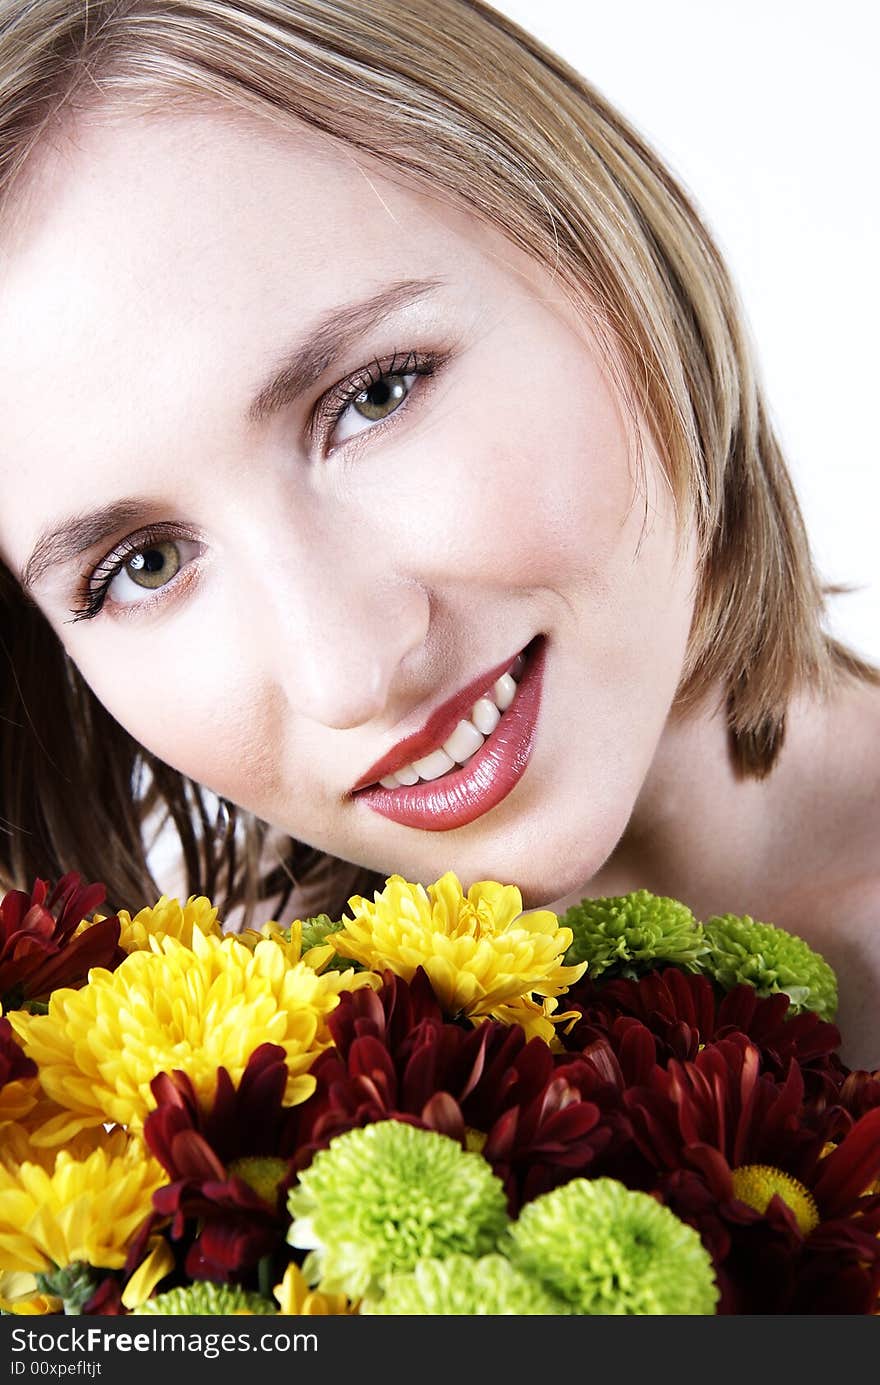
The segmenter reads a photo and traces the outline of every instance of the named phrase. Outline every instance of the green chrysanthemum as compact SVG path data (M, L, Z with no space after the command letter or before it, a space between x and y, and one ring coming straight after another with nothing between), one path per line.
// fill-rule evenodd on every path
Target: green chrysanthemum
M646 1193L633 1191L611 1178L577 1179L526 1204L510 1231L510 1257L523 1272L534 1277L579 1315L714 1315L718 1296L712 1262L696 1231Z
M304 951L316 946L323 946L328 940L328 935L343 928L341 921L334 921L326 914L321 914L301 921L302 933L302 946Z
M674 964L691 971L699 970L699 960L706 950L702 929L690 909L672 898L654 895L643 889L623 896L586 899L569 909L560 922L572 930L573 940L566 954L566 962L588 962L588 977L594 980L603 973L635 978L663 964Z
M101 1271L82 1261L78 1261L68 1265L54 1268L50 1272L38 1273L36 1277L37 1291L61 1299L65 1315L80 1315L83 1307L96 1291L101 1279Z
M567 1306L550 1295L540 1283L524 1274L500 1254L492 1254L475 1259L457 1253L444 1260L426 1259L418 1262L412 1273L394 1275L388 1280L383 1298L364 1306L363 1312L368 1315L516 1315L564 1315L571 1312Z
M333 920L326 913L302 920L302 948L304 953L309 949L320 946L333 945L333 934L342 930L344 926L341 920ZM361 963L335 954L326 964L325 970L349 970L360 971L364 969Z
M255 1293L233 1285L222 1285L207 1281L197 1281L189 1285L175 1288L145 1301L134 1311L136 1315L277 1315L277 1305Z
M331 1293L346 1293L352 1300L376 1295L390 1274L410 1271L421 1257L444 1259L454 1253L477 1256L493 1251L508 1222L503 1186L481 1155L463 1150L454 1139L401 1122L382 1121L338 1135L325 1150L319 1151L289 1195L288 1206L293 1219L287 1238L292 1245L309 1250L302 1269L308 1281Z
M755 921L749 916L727 914L710 918L703 926L709 950L701 962L701 968L727 990L740 983L751 984L762 997L779 992L789 995L792 1013L804 1010L814 1011L827 1021L834 1021L838 1001L837 979L830 965L801 938L774 925Z

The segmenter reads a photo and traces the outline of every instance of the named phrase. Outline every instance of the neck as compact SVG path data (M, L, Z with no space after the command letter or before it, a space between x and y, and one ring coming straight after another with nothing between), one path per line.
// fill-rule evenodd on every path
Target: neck
M839 1056L849 1067L876 1066L876 1016L880 969L880 877L875 859L880 825L880 685L846 679L826 701L805 693L793 698L787 711L784 743L773 770L762 780L738 777L730 757L723 713L710 706L666 727L630 821L611 857L584 887L549 906L559 915L585 897L617 896L642 888L686 903L701 922L718 913L747 914L795 933L821 954L837 973L840 989L839 1026L844 1039Z
M582 888L548 906L559 914L582 898L618 895L642 888L685 902L700 919L722 911L765 916L784 874L785 843L796 825L796 804L804 795L804 750L815 743L824 713L814 703L796 702L788 712L785 742L772 772L762 780L738 774L732 757L723 701L718 691L690 714L669 718L627 827L607 862Z

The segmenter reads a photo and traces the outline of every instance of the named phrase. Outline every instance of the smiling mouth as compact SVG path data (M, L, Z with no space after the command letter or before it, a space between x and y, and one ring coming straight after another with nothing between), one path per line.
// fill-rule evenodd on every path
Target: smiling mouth
M391 766L378 762L385 774L352 790L353 802L403 824L429 830L447 830L473 821L505 798L522 776L530 757L539 710L546 650L545 636L536 636L498 675L458 720L449 735L425 753ZM407 742L401 744L401 754L406 754Z

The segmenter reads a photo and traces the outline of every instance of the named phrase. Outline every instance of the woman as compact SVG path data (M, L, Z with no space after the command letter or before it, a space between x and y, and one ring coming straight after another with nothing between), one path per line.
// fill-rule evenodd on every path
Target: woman
M105 882L114 908L155 899L145 826L165 804L182 839L188 886L250 921L257 898L275 918L341 908L395 871L427 883L444 872L518 883L529 908L646 888L684 900L698 913L745 912L799 932L837 968L849 1064L877 1060L870 1015L879 993L880 677L822 630L823 599L784 462L771 429L728 274L694 209L652 152L579 76L496 13L468 0L438 0L425 18L399 0L37 4L15 6L0 43L2 186L2 636L9 667L2 688L3 874L12 885L71 868ZM277 869L260 879L271 828L287 845ZM222 820L210 822L202 787L220 796Z

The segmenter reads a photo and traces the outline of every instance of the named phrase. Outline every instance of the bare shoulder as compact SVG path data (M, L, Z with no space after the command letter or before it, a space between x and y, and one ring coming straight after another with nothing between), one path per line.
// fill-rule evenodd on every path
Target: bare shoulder
M849 726L855 761L852 778L864 788L859 800L864 806L867 827L872 831L875 850L880 851L880 683L857 683L851 694L851 712Z
M862 854L863 870L856 872L868 889L872 880L875 901L880 889L880 685L862 683L852 688L844 704L844 712L839 732L841 764L845 772L840 788L840 818Z
M767 898L768 919L804 939L828 961L838 977L840 1000L838 1023L844 1040L840 1055L849 1066L877 1068L880 1063L880 1036L876 1017L880 1011L880 685L847 683L830 702L800 701L790 722L787 761L774 804L778 830Z
M781 924L827 945L829 930L841 941L844 936L872 949L880 947L880 685L848 682L830 704L801 706L792 726L791 765L784 792L777 798L776 809L784 828L774 903Z

